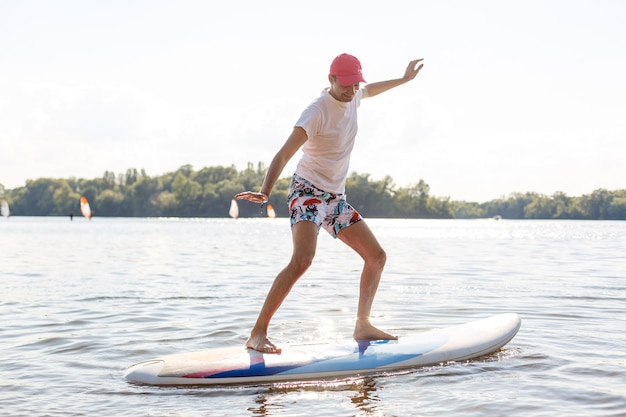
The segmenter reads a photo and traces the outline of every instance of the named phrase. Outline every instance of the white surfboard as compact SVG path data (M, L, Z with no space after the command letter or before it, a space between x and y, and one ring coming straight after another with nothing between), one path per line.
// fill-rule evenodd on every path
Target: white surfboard
M282 346L282 354L265 354L243 347L227 347L187 353L175 354L135 364L125 370L124 376L129 382L151 385L212 385L274 382L342 377L425 366L470 359L493 353L509 342L521 327L521 318L515 313L506 313L456 326L428 331L412 336L400 337L398 341L347 341L338 343Z

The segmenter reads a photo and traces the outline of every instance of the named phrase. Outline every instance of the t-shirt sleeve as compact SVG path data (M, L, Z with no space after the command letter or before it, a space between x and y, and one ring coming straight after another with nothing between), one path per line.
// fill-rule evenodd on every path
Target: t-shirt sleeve
M294 127L300 127L304 129L306 133L308 138L315 137L320 131L322 126L322 122L321 111L315 106L311 105L303 111L301 115L297 121Z

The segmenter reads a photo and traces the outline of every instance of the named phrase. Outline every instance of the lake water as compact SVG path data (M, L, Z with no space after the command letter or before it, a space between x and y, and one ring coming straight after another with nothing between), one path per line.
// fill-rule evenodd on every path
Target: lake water
M626 222L451 220L367 220L388 253L388 262L373 309L373 324L400 336L507 312L518 312L524 321L518 335L500 352L478 360L379 375L325 381L210 388L162 388L131 385L121 377L126 366L161 355L244 343L272 280L291 254L291 238L287 219L86 219L0 217L0 317L0 416L356 416L626 416ZM353 330L361 262L351 251L322 232L316 260L309 272L300 280L275 317L269 333L276 343L348 339Z

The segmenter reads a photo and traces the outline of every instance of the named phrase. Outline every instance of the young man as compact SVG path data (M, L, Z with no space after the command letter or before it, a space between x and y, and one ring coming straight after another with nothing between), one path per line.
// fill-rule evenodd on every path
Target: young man
M248 348L268 353L281 353L280 349L269 340L267 333L270 321L295 283L310 266L315 255L318 232L321 227L356 251L365 261L361 276L357 318L353 337L358 340L398 339L374 326L369 322L370 311L386 260L385 252L359 213L347 203L344 192L350 157L357 131L357 112L361 99L372 97L414 79L423 66L422 59L414 60L409 63L402 78L368 84L360 89L360 83L365 82L359 60L350 54L341 54L333 60L328 77L330 84L303 112L287 140L272 160L259 192L247 191L236 195L236 199L244 199L262 204L268 201L271 192L284 167L297 151L302 147L303 154L292 180L288 198L291 217L293 252L289 263L276 277L246 344Z

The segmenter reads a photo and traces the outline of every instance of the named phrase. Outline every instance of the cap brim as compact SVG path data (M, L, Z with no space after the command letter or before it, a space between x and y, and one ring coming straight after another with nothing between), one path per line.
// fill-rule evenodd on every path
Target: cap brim
M362 82L366 82L362 75L360 74L354 74L352 75L336 75L336 78L339 83L343 86L348 86L356 84Z

